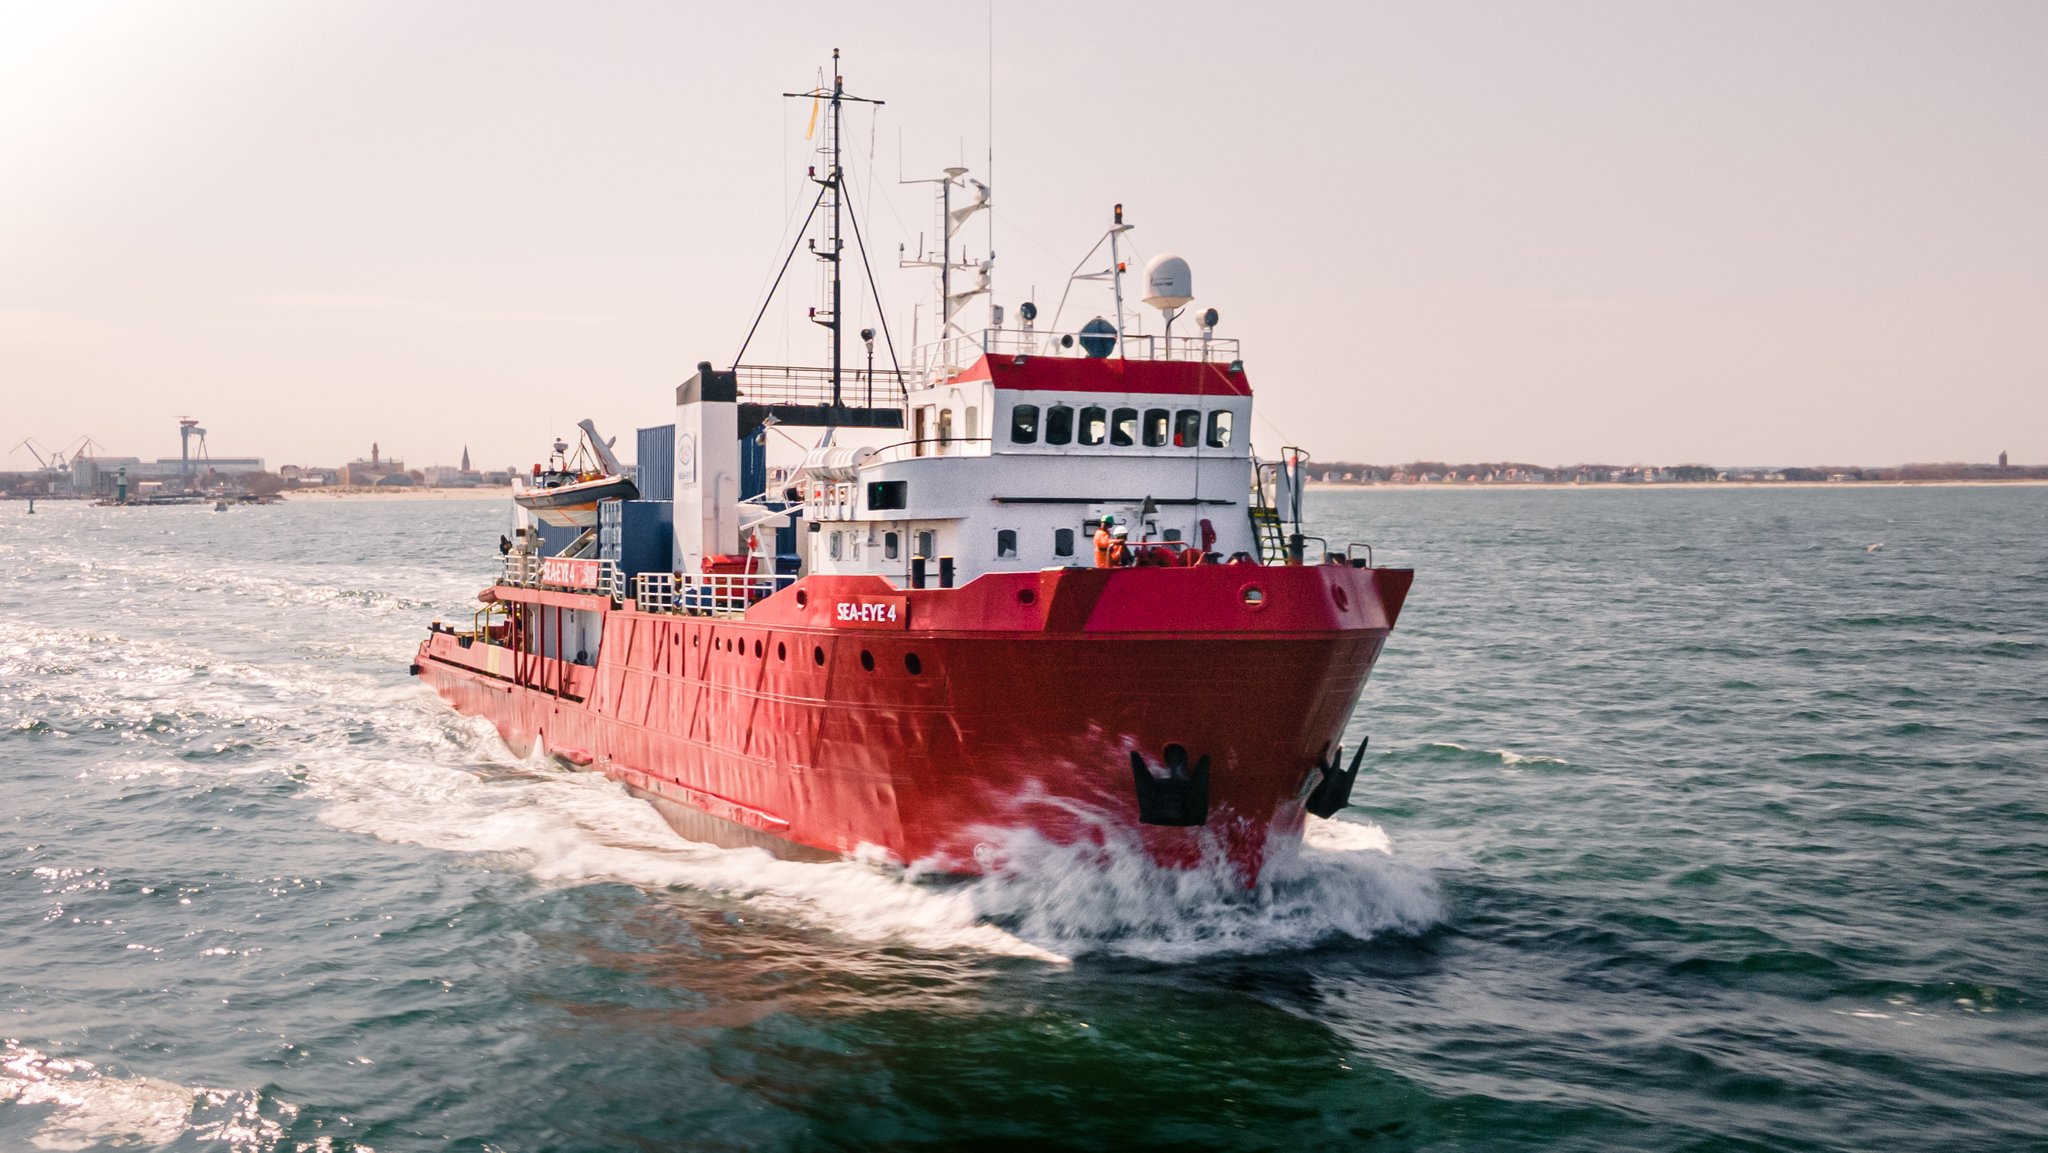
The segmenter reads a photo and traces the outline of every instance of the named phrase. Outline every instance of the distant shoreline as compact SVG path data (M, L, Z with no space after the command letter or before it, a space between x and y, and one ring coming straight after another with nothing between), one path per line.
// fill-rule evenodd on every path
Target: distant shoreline
M1966 479L1853 481L1689 481L1625 483L1610 482L1578 483L1562 482L1398 482L1382 481L1354 482L1307 481L1304 487L1310 490L1443 491L1514 491L1539 490L1622 491L1692 489L1843 489L1959 487L2048 487L2048 478L2015 478L2007 480Z
M319 487L282 490L278 495L288 501L441 499L471 501L494 500L510 500L513 490L509 487L452 488L369 486Z

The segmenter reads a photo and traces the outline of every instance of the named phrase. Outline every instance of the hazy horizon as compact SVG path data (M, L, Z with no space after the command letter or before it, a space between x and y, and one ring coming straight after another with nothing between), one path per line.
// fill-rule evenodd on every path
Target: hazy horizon
M0 3L0 392L0 447L92 436L109 455L176 456L176 416L199 417L215 454L334 466L380 446L411 464L525 464L586 415L630 447L633 427L668 421L673 387L701 360L729 364L807 204L805 106L778 94L811 86L838 45L850 91L889 101L847 119L850 178L899 352L907 353L914 305L930 331L928 278L894 267L897 246L933 229L926 185L897 185L961 162L993 187L996 208L965 231L976 252L994 235L996 302L1052 310L1069 275L1123 202L1140 256L1170 249L1193 264L1198 307L1218 307L1259 394L1261 449L1298 441L1322 460L1844 466L2048 457L2048 7L2036 4L1382 5L1246 21L1243 8L966 10L936 22L927 6L793 7L708 14L648 3L573 10L530 4ZM820 363L823 334L804 320L817 276L801 253L749 360ZM1064 327L1108 308L1105 292L1078 285ZM848 329L875 322L872 308L848 305Z

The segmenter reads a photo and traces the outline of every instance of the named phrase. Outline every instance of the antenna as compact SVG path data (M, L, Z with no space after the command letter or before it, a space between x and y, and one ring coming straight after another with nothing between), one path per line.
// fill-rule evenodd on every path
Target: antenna
M882 106L884 101L847 95L840 69L840 49L832 50L832 76L829 94L828 145L823 151L830 159L826 174L820 178L813 169L811 179L820 186L821 205L828 208L828 230L825 251L818 251L813 243L814 254L830 266L830 292L826 318L820 319L813 310L812 319L829 331L831 355L830 376L833 409L842 407L842 368L843 354L841 333L843 241L841 222L844 205L844 174L841 160L842 104L848 101ZM783 94L784 98L815 99L821 94L815 89L809 92Z
M936 268L939 273L939 330L936 339L943 340L952 335L957 328L952 319L971 298L989 292L993 253L981 261L964 258L956 261L953 256L953 238L975 214L991 207L991 189L988 185L967 175L968 169L962 166L949 166L940 177L899 182L906 184L937 184L938 232L942 249L935 261L927 252L921 235L919 259L898 261L902 267ZM976 274L971 286L955 290L952 275L956 271ZM973 190L974 200L955 209L953 198L955 188Z

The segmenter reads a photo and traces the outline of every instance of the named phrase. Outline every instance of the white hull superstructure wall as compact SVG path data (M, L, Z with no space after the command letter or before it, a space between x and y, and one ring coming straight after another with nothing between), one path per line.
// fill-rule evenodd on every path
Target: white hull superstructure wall
M913 435L909 443L867 461L852 484L813 479L805 484L805 515L814 527L804 544L808 572L875 573L903 583L915 556L952 559L955 584L987 572L1094 563L1092 535L1105 514L1128 527L1130 541L1182 541L1226 556L1259 552L1247 509L1253 471L1247 436L1251 397L994 389L987 381L968 381L914 393L908 399ZM1169 423L1189 413L1196 435L1184 438L1174 425L1150 444L1144 427L1118 429L1106 418L1092 430L1070 429L1047 443L1046 415L1059 408L1111 418L1117 413L1164 414ZM1220 444L1210 443L1213 429L1221 429Z
M675 572L701 573L706 555L732 554L740 551L740 447L738 437L737 385L734 373L713 371L709 364L700 364L698 373L677 388L673 462L674 535L673 554Z

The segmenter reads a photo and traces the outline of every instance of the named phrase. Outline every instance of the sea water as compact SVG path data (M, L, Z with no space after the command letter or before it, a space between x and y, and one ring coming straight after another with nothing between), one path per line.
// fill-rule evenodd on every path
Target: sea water
M1322 532L1419 570L1413 594L1346 737L1373 740L1350 808L1249 897L1207 873L1163 873L1126 854L1104 863L1043 845L1011 874L964 884L917 883L866 863L800 864L680 841L647 806L600 777L510 755L483 722L456 716L405 672L427 622L465 623L494 572L502 508L470 500L312 501L229 510L0 504L0 1150L471 1150L1007 1148L1999 1149L2048 1144L2048 488L1314 492L1309 507Z

